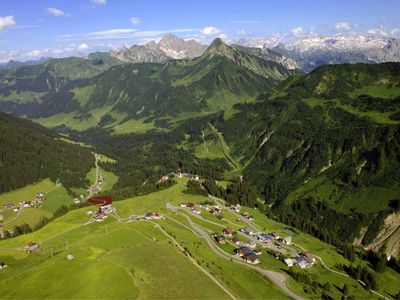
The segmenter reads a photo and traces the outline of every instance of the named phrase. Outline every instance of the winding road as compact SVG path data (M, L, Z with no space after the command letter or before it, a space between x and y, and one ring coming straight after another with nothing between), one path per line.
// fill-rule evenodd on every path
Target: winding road
M207 243L212 251L220 257L227 260L231 260L237 264L243 265L247 268L254 270L260 273L271 280L275 284L279 286L286 294L293 298L297 300L302 300L303 298L298 295L294 293L288 288L286 284L287 278L281 273L263 269L254 265L249 264L244 262L241 258L235 255L231 255L227 253L215 245L206 229L195 223L194 224L193 220L187 215L183 213L179 214L184 217L197 234L197 235L206 240ZM167 209L177 212L179 208L176 207L169 203L167 203ZM219 226L224 227L223 225L210 221L203 219L202 220ZM169 220L173 218L168 217ZM179 221L176 222L180 223Z

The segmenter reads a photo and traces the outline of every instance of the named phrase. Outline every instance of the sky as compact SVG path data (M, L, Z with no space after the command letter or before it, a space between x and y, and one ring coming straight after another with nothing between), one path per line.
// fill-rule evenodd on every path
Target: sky
M241 38L258 38L273 37L282 41L314 35L339 35L358 34L391 37L400 37L400 0L339 0L331 1L325 0L281 1L257 0L190 0L76 0L0 0L0 63L11 59L22 60L37 59L41 57L59 57L75 55L84 55L90 52L115 49L123 45L142 44L150 40L157 40L169 32L186 39L193 38L206 43L217 37L230 41Z

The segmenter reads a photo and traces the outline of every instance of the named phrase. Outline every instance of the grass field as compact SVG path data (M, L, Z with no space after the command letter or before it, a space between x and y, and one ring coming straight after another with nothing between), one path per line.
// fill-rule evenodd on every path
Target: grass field
M0 241L0 260L5 262L10 266L0 272L0 286L3 298L78 298L83 299L108 298L181 299L224 299L229 297L223 290L197 267L192 264L188 258L154 223L145 221L121 222L109 216L105 222L83 225L90 217L85 213L93 207L88 207L71 211L35 232L11 239ZM167 215L170 219L155 221L188 252L203 269L239 299L282 299L286 298L279 288L257 272L221 258L211 251L205 240L188 229L190 225L187 219L180 215L176 215L165 209L166 203L178 204L188 201L198 203L209 199L202 196L184 194L186 179L178 179L178 185L147 195L114 202L115 207L122 220L126 220L133 214L140 216L150 211L157 211ZM352 294L359 298L377 298L372 296L353 280L330 272L318 264L308 272L318 281L323 282L330 281L332 289L330 293L335 299L341 297L340 289L346 281ZM329 267L335 269L338 262L348 263L334 248L308 235L298 232L292 239L323 259ZM230 222L236 222L235 229L244 225L243 221L237 221L235 216L230 210L223 213L227 221L220 221L210 213L203 211L204 220L197 219L188 212L184 212L193 222L210 231L219 231ZM289 233L287 226L267 218L257 210L249 208L242 208L255 216L255 224L268 232L277 231L284 235ZM396 293L399 275L387 269L382 275L380 292ZM261 266L274 271L285 272L288 267L264 251L260 256ZM30 255L20 251L2 250L6 248L20 247L29 241L39 242L42 251ZM305 298L319 298L320 295L304 292L305 287L289 278L288 284L291 289ZM234 248L230 245L225 245L221 247L229 254ZM73 254L75 259L71 261L67 260L67 254ZM208 223L208 221L218 222L221 226Z
M72 197L68 194L66 190L62 185L56 186L53 182L46 178L45 180L11 192L0 195L0 204L2 208L5 203L12 203L18 207L20 201L29 201L35 198L36 193L41 192L45 192L45 203L39 208L24 208L19 216L12 210L4 210L5 213L3 213L5 226L6 229L11 229L24 223L28 224L32 228L34 228L42 217L50 218L55 211L61 206L64 205L69 206L72 202Z

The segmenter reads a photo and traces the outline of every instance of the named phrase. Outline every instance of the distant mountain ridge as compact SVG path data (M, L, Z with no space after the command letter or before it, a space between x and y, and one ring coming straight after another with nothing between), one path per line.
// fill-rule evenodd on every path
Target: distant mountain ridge
M133 119L145 119L148 124L156 119L168 117L172 120L178 113L189 113L188 116L200 112L207 113L231 109L234 104L254 100L260 93L264 92L281 81L295 74L299 74L300 70L286 68L284 63L278 62L283 58L278 54L271 56L253 52L243 47L232 47L217 38L202 55L193 59L169 60L163 63L124 63L106 53L92 53L87 59L79 58L71 58L59 60L50 60L44 64L0 72L0 109L15 115L25 115L32 119L57 117L52 120L63 120L62 125L71 126L82 124L84 130L96 125L112 127ZM157 44L164 45L175 39L170 36ZM65 122L66 114L70 120ZM93 118L95 110L97 118ZM167 124L164 118L163 125Z
M234 42L241 45L262 48L269 48L278 53L296 61L303 71L309 72L320 65L325 64L357 63L361 62L366 63L396 62L400 61L400 40L395 38L387 38L356 35L342 35L338 36L320 36L299 38L286 43L279 43L277 39L241 39Z
M200 43L192 39L187 41L171 34L166 34L159 42L151 41L143 45L134 45L130 47L123 47L122 49L115 51L110 51L110 55L124 62L135 63L163 63L170 59L192 59L201 55L206 50L207 46Z

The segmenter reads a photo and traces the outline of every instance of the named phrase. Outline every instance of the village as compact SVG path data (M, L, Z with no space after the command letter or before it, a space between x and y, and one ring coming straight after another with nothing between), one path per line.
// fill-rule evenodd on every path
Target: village
M240 257L246 262L250 264L260 264L259 256L264 252L274 255L276 259L280 260L289 267L296 266L302 269L311 268L316 262L315 256L309 252L300 252L291 247L292 243L292 236L287 236L283 237L277 232L257 232L248 227L242 227L237 231L229 227L225 227L220 233L212 233L212 237L217 244L222 245L228 243L235 246L235 254ZM199 216L202 214L202 209L214 215L219 221L225 221L222 212L224 208L222 205L196 204L189 202L180 203L180 207L189 211L194 215ZM254 221L254 217L247 212L241 210L240 203L229 207L230 210L238 216L237 221L244 219L249 223ZM247 240L243 242L243 236Z

